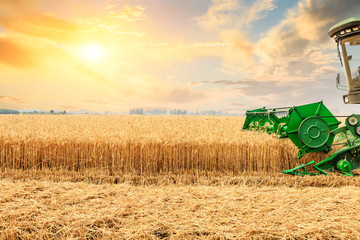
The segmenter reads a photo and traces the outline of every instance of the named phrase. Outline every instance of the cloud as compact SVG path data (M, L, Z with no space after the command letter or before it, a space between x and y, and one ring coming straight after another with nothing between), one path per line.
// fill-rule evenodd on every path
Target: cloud
M103 36L98 31L95 38L87 33L88 26L69 21L42 11L37 4L38 0L32 0L28 1L18 0L13 1L9 0L0 0L0 26L2 30L0 33L0 64L2 63L22 71L26 69L30 73L40 74L45 75L61 71L69 72L75 69L86 76L90 76L103 82L108 82L107 77L101 72L89 67L85 61L76 55L79 45L83 44L85 39L97 39L98 36ZM134 13L131 15L129 8L125 8L125 15L129 15L129 17L141 17Z
M266 12L271 11L277 7L274 4L275 0L257 0L249 6L245 5L245 1L233 0L213 0L206 14L200 17L195 18L195 19L201 27L208 31L220 31L226 29L243 29L251 26L251 23L260 19L266 17Z
M224 51L229 48L232 44L222 41L215 42L183 42L163 43L159 44L149 43L138 45L138 49L133 50L140 53L147 59L162 61L187 62L191 61L196 58L214 58L223 55Z
M145 33L139 27L137 23L138 22L146 19L145 8L139 5L126 5L114 4L106 7L106 12L105 16L88 18L77 18L76 22L85 27L87 31L93 32L91 31L101 30L106 32L113 33L125 36L140 37L144 37Z
M84 100L84 102L89 103L91 103L103 105L107 105L111 103L110 101L104 100L88 99L86 100Z
M2 30L0 34L0 62L7 65L20 70L27 70L32 73L37 72L44 71L46 67L52 67L52 71L55 66L64 63L71 63L72 56L61 48L61 44L66 44L74 42L75 37L79 29L75 24L44 12L37 9L37 1L33 0L28 1L18 0L13 1L5 0L0 2L0 26Z
M16 33L7 33L1 34L0 32L0 65L5 65L14 68L21 72L22 71L26 72L29 76L33 74L37 74L44 75L54 73L58 71L64 71L64 69L76 63L76 59L70 53L59 47L45 40L31 37L24 35L20 35Z
M160 101L164 101L174 103L185 103L192 102L203 99L206 95L205 93L195 91L190 88L184 87L180 87L178 88L173 88L164 91L159 94L161 96L157 99Z
M272 101L274 105L307 99L316 99L323 88L329 85L329 79L335 76L335 45L327 35L328 28L337 21L357 15L360 3L353 1L300 0L296 6L288 11L277 25L259 35L256 27L257 21L264 18L277 7L277 0L211 0L209 10L202 16L196 18L196 32L190 27L182 39L161 32L162 25L154 27L143 6L117 4L96 10L97 17L83 18L68 20L41 10L43 0L0 0L0 63L17 69L3 68L26 87L25 81L45 81L54 86L63 86L70 98L60 104L72 104L73 100L79 101L78 106L90 104L96 108L111 107L113 102L122 101L124 107L130 104L141 105L145 102L170 107L174 104L193 107L194 103L215 107L223 105L229 109L247 107L251 104L266 104ZM76 55L76 50L87 40L97 41L109 49L109 58L99 63L88 63ZM184 79L203 78L213 73L211 80L217 77L222 80L189 82L184 86ZM198 66L212 68L210 72L198 73L189 73ZM222 63L221 69L217 66L219 58ZM196 59L201 59L193 64L186 64ZM239 99L238 106L230 105ZM17 101L11 98L2 98L8 101ZM33 87L35 91L40 91L41 87ZM226 78L239 80L231 81Z
M207 31L216 33L221 41L228 44L228 47L216 56L223 58L224 71L229 74L237 73L245 70L249 73L254 70L254 59L255 43L249 39L249 32L252 27L253 22L266 17L266 13L275 9L275 0L258 0L252 3L248 6L245 1L233 0L213 0L211 5L205 15L195 18L199 25L201 27Z
M3 102L11 104L31 104L32 102L32 101L29 97L13 96L0 96L0 101Z
M203 16L195 18L198 22L199 25L208 31L217 31L224 28L231 27L235 24L234 20L240 7L240 6L237 0L213 0L211 5L206 14Z
M138 5L134 6L130 5L121 6L117 5L111 5L106 8L111 10L108 15L111 18L118 19L126 21L131 22L142 20L146 17L145 13L144 12L145 8L142 6Z
M229 80L209 81L202 81L201 84L215 86L210 91L215 99L222 94L228 96L228 101L231 101L231 104L224 104L224 107L235 110L236 107L238 111L243 111L263 106L270 107L279 107L300 105L323 100L326 105L329 103L336 106L336 102L341 102L341 94L334 86L334 84L329 84L329 79L326 77L319 77L316 82L288 81L259 81L251 79L237 80L233 81ZM234 99L238 100L235 105Z
M70 42L73 40L75 32L79 31L78 27L74 24L70 22L50 14L38 11L35 6L31 5L35 2L30 0L27 4L22 1L4 1L0 6L2 10L2 14L0 16L0 26L4 28L5 30L20 33L31 36L38 37L58 42Z
M79 77L77 73L81 73L84 77L89 76L104 83L108 83L113 74L109 69L115 68L111 58L116 57L128 62L127 57L141 54L142 51L137 51L133 41L124 38L124 35L133 36L137 37L144 34L138 28L135 22L143 20L146 17L143 6L133 6L127 5L120 7L117 5L109 6L107 10L103 9L103 16L96 18L77 19L69 21L57 16L51 14L41 9L41 1L37 0L0 0L0 27L2 31L0 33L0 64L5 64L22 71L26 68L28 74L38 74L43 76L58 72L64 72L77 75ZM81 58L78 49L87 42L95 42L107 47L109 56L100 63L97 62L93 64ZM131 46L122 51L121 46ZM125 57L124 52L130 52ZM122 36L116 34L121 32ZM135 48L135 52L130 51Z
M262 82L264 81L258 81L250 79L245 79L247 80L238 80L234 81L228 80L219 80L211 82L209 81L202 81L203 84L222 85L232 87L229 89L235 90L242 93L243 96L262 96L271 94L275 92L280 93L288 92L290 88L290 84L291 85L295 83L289 84L281 84L280 82L272 81Z
M139 29L137 22L146 19L145 7L137 5L125 5L115 4L107 7L104 11L103 16L88 18L78 18L73 21L69 21L49 13L41 11L40 6L37 0L32 0L26 1L22 0L6 1L1 0L0 5L1 14L0 15L0 27L4 28L5 30L52 41L58 43L76 44L78 40L82 41L90 36L89 34L97 33L98 38L106 32L139 37L144 36L144 32Z
M228 105L235 107L241 107L245 104L235 103L231 103Z
M228 80L218 80L214 81L201 81L201 83L210 84L218 85L222 85L239 86L247 86L247 82L251 82L251 80L238 80L234 81Z
M315 81L319 74L319 69L335 70L331 65L334 61L335 54L327 53L329 49L328 43L331 41L327 34L328 29L333 25L339 21L356 15L360 6L360 2L352 0L324 1L326 0L301 0L294 9L290 9L285 17L280 23L269 30L256 44L254 53L259 60L258 63L259 66L257 75L258 79L268 79L273 80L277 77L282 81L290 80ZM331 48L335 50L335 43Z
M296 6L288 10L281 21L267 32L263 33L257 41L251 40L252 30L252 25L258 20L266 17L266 13L276 8L276 1L258 0L247 6L243 1L235 0L213 0L206 14L196 19L200 27L216 34L221 41L231 44L218 55L222 60L223 71L228 74L242 74L260 81L314 81L322 74L329 74L335 72L334 63L335 55L330 50L335 49L335 44L329 45L332 40L328 37L327 32L332 25L342 20L353 16L357 16L360 2L353 0L338 0L334 1L318 0L300 0Z
M83 64L78 64L74 66L75 69L81 73L91 77L95 79L97 79L103 82L104 83L109 83L109 79L105 76L99 72L88 67Z
M327 32L330 27L336 23L347 18L357 16L359 12L360 2L355 0L338 0L332 1L320 0L309 0L305 1L300 1L297 8L289 12L288 20L295 23L295 28L300 36L312 42L322 43L328 41L328 37Z
M17 42L13 40L1 37L0 38L0 62L4 63L4 64L19 68L30 68L35 66L36 62L33 56L34 53L30 50L21 45Z
M254 61L254 54L255 44L248 39L247 35L243 32L236 30L225 30L220 33L220 37L222 41L230 43L230 47L226 48L221 54L223 60L223 64L225 72L229 74L236 73L242 70L249 72L253 69L256 64Z
M80 109L76 106L72 105L63 105L59 106L61 109L72 110L76 110Z
M252 23L258 20L266 17L266 12L274 10L276 7L275 3L277 1L276 0L258 0L254 2L249 9L248 8L245 15L243 15L244 21L248 27L251 26Z

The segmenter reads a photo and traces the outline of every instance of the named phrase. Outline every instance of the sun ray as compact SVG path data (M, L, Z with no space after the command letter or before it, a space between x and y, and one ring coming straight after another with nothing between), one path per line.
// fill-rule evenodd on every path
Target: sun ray
M80 55L84 60L92 62L98 62L104 59L105 55L105 49L100 44L96 43L89 43L82 45L82 47L80 49Z

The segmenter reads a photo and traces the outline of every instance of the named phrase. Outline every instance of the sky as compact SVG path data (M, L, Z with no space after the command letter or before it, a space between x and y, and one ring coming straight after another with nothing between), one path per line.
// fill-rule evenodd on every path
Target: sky
M337 54L335 41L326 34L330 27L338 22L351 17L360 17L360 1L346 0L180 0L0 0L0 108L23 110L28 109L78 111L76 110L127 112L130 108L159 109L186 109L190 111L202 111L213 110L234 113L242 113L249 109L264 107L283 107L306 104L323 100L325 105L337 114L356 113L360 108L356 105L344 105L342 97L346 92L337 90L335 83L336 74L342 70Z

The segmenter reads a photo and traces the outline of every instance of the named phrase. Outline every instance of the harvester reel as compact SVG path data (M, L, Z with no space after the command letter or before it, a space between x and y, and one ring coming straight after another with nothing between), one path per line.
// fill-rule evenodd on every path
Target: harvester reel
M249 130L252 131L258 131L259 129L259 122L251 122L249 125Z
M266 132L269 134L273 134L277 135L281 137L283 129L282 127L287 124L287 118L289 107L267 109L264 107L262 108L246 111L246 118L243 126L243 130L259 131ZM281 129L278 128L281 127Z
M266 131L268 134L272 134L274 131L274 125L273 124L269 124L266 129Z
M262 119L260 122L259 131L266 132L267 132L268 128L268 126L270 126L272 124L270 120L268 119Z

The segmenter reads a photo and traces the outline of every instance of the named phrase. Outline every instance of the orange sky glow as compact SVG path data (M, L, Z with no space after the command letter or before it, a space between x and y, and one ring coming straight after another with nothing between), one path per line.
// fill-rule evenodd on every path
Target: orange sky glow
M342 7L344 1L328 1L302 0L298 1L270 0L204 0L190 1L136 0L132 1L110 0L101 1L93 0L0 0L0 108L49 110L54 109L72 111L79 110L125 112L134 107L168 109L215 110L241 113L250 107L296 105L324 99L334 108L340 108L342 101L341 96L333 88L333 82L339 67L334 42L326 35L329 26L347 17L353 17L360 7L359 2L347 0L353 4L351 8ZM332 8L341 10L331 12Z

